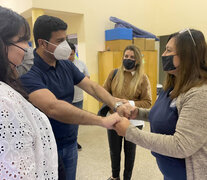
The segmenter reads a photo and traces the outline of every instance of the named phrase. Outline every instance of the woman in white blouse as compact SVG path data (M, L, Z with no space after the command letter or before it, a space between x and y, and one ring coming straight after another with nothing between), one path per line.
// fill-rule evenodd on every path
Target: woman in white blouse
M3 179L49 179L58 179L58 162L56 144L50 124L46 116L26 100L27 96L16 79L18 75L17 67L21 64L23 57L27 54L29 46L28 45L28 41L30 37L30 30L28 24L24 18L11 10L0 6L0 178Z

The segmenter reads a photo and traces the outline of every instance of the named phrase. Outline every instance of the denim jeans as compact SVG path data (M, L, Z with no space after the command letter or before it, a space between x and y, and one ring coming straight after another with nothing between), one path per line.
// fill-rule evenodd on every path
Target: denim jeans
M66 180L66 177L65 168L61 157L58 155L58 180Z
M73 145L69 145L64 147L65 148L58 148L58 153L62 160L64 165L66 176L66 180L75 180L76 178L77 161L78 157L77 148L77 143L76 141ZM83 103L83 101L79 101L81 102L73 103L74 107L75 106L82 109Z
M74 143L69 145L64 147L65 148L60 148L59 146L58 150L58 154L62 160L64 164L66 176L66 180L75 180L76 178L77 161L78 157L77 148L77 142Z

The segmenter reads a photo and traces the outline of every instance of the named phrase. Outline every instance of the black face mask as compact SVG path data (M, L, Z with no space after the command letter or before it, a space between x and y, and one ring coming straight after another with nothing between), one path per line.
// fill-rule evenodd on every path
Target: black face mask
M174 55L170 55L172 56L162 56L162 62L164 72L165 71L169 71L177 69L176 68L173 63L173 59Z
M125 69L130 70L134 68L135 66L135 60L128 59L124 59L123 62L123 66L124 64Z

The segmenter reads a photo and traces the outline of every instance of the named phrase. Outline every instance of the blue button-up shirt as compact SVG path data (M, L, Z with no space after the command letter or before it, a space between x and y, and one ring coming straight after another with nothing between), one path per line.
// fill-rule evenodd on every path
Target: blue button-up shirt
M72 103L73 98L74 94L74 86L82 81L85 76L78 69L71 61L67 60L57 60L55 67L48 65L34 50L34 64L30 70L20 78L22 83L26 90L29 94L36 90L43 89L47 89L51 91L55 95L57 99L67 101L65 102ZM63 147L75 143L77 139L77 134L78 126L76 125L62 123L54 119L48 117L52 126L58 147Z

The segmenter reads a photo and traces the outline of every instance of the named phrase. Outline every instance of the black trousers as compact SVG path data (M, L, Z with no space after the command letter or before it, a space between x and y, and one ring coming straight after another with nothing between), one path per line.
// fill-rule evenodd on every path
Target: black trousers
M112 175L114 178L119 177L120 171L121 152L122 148L122 140L124 139L124 146L125 160L124 167L124 180L130 180L132 175L132 171L133 169L136 151L136 145L133 143L126 140L122 136L120 136L113 130L107 130L108 135L108 139L110 150L111 163L112 171ZM142 129L143 126L138 126L139 129Z

